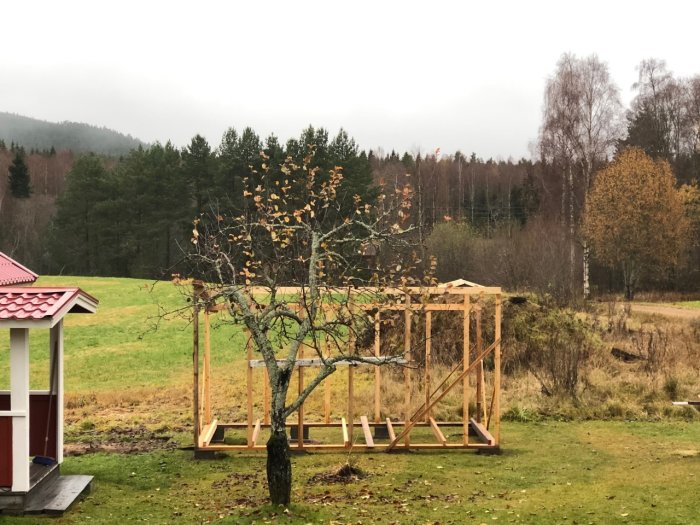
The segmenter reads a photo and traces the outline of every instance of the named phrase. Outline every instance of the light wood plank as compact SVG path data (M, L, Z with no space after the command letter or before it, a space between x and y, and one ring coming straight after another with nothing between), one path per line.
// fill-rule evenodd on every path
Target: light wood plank
M494 446L496 443L494 438L490 432L479 422L472 418L470 421L471 426L475 432L484 443L489 446Z
M342 427L343 441L345 447L351 446L350 445L350 441L345 417L342 417L341 420Z
M252 438L253 430L253 370L249 366L247 369L247 426L247 442L249 448L253 446ZM253 349L252 334L246 330L246 337L247 357L249 361L252 359Z
M470 354L470 297L465 294L464 299L463 328L463 371L467 370L469 366ZM463 405L463 444L468 444L469 440L469 429L468 425L469 415L469 376L463 377L463 397L462 401Z
M417 443L407 447L402 444L391 448L400 450L413 449L419 450L422 449L432 450L443 449L491 449L495 446L482 443L471 443L467 446L460 444L450 443L443 445L436 443ZM242 450L261 452L266 452L267 449L265 444L261 444L249 449L244 445L211 445L204 450L209 451L244 451ZM304 450L332 450L343 451L348 449L342 444L305 444ZM365 444L355 444L351 449L361 451L378 451L376 447L370 447ZM290 448L298 448L295 444L290 443Z
M394 355L390 356L361 356L362 361L353 360L351 358L339 360L333 363L337 366L385 365L392 364L403 365L408 364L408 361L400 355ZM294 364L295 367L315 367L326 366L321 358L298 358ZM264 359L251 359L248 363L249 368L262 368L266 367ZM285 360L278 360L276 364L281 365L288 363Z
M380 422L381 388L381 370L379 366L376 366L374 372L374 416L375 422ZM380 314L378 311L375 315L374 328L374 355L378 360L380 356L381 334L381 327Z
M369 426L367 417L363 414L360 419L361 419L361 423L364 435L365 441L368 447L373 448L375 445L371 433L371 431Z
M257 440L259 436L261 428L261 423L260 419L258 419L255 424L255 425L252 436L253 447L257 444Z
M387 429L390 440L393 441L396 439L396 435L393 426L391 419L387 416L386 421Z
M348 366L348 404L347 411L348 409L349 438L352 443L354 440L354 370L355 366ZM354 353L356 343L354 331L351 331L349 338L350 351Z
M429 420L432 431L436 438L443 446L446 445L447 441L444 435L436 422L434 418L430 417Z
M431 372L431 350L432 328L432 316L431 312L426 312L425 327L425 356L424 377L425 405L427 408L425 415L427 423L431 413L429 406L430 404Z
M199 447L205 447L209 445L217 428L218 421L215 419L210 423L203 427L201 432L200 437Z
M263 390L264 418L264 423L269 425L270 421L270 412L271 396L269 380L269 372L265 366L263 377L264 385L263 383L264 390Z
M494 353L494 398L493 396L494 412L493 417L494 419L492 428L496 446L500 444L500 430L501 408L500 404L501 384L501 347L500 342L496 346ZM502 301L501 295L497 294L495 300L495 321L494 338L499 342L501 338Z
M211 409L211 393L210 384L211 380L210 343L210 322L209 311L205 309L204 319L205 327L205 341L204 364L204 385L205 389L204 396L204 421L208 424L212 422Z
M332 376L328 376L324 381L324 423L330 423L330 419L331 393L331 388ZM330 346L329 341L327 336L324 342L324 353L326 357L330 357Z
M413 311L463 311L464 307L462 303L425 303L427 304L416 303L408 305L402 303L390 304L366 304L361 306L362 309L367 311L377 309L380 311L402 311L406 310Z
M193 429L194 445L199 444L199 438L201 425L200 418L199 381L199 308L197 305L197 295L196 290L193 299L194 303L193 310L193 350L192 354L193 362L193 413L194 417L193 424Z
M404 313L405 318L404 337L404 359L409 360L411 356L411 341L412 319L412 312L407 308ZM406 421L410 418L411 406L411 368L407 366L404 369L404 386L405 392L404 405L404 417ZM406 305L410 307L411 299L410 294L406 294ZM407 447L410 443L410 433L405 436L405 444Z
M304 444L303 426L304 418L304 403L302 403L297 410L298 417L297 426L297 444L299 448L303 448ZM298 367L298 394L301 395L304 389L304 367ZM304 358L304 347L302 344L299 348L299 357Z
M476 371L476 420L479 422L485 421L486 408L485 403L484 372L483 362L479 362ZM482 319L483 297L480 296L477 303L475 320L476 328L476 352L479 353L482 351L483 340L482 339Z

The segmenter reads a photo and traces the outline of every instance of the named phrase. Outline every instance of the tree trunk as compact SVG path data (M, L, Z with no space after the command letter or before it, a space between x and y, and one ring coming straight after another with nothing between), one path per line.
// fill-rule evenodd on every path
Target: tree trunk
M583 299L587 301L590 297L590 279L589 275L590 271L590 248L586 240L584 238L582 256L583 270ZM586 163L584 166L584 188L583 201L581 209L586 210L586 203L591 184L591 168L589 168L590 164Z
M575 289L575 234L574 189L574 182L572 170L569 165L567 168L567 174L569 190L569 241L570 255L569 253L570 261L570 290L572 294Z
M623 274L625 293L625 299L628 301L632 301L634 297L636 285L636 271L635 267L633 263L628 261L623 264Z
M590 281L589 277L590 259L590 248L588 245L587 241L583 240L583 296L584 300L588 300L590 297Z
M267 477L270 500L273 505L280 505L289 506L291 498L292 474L289 445L286 432L284 419L280 413L272 415L272 423L271 434L267 444Z

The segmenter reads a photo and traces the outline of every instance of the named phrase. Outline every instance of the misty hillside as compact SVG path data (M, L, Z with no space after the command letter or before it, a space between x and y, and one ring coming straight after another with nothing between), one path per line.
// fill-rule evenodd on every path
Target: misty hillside
M92 152L109 155L125 155L132 149L144 143L130 135L126 135L110 129L98 127L82 123L70 122L54 123L0 111L0 140L4 141L8 146L13 142L19 144L28 150L32 148L42 150L53 147L57 150L70 150L76 152Z

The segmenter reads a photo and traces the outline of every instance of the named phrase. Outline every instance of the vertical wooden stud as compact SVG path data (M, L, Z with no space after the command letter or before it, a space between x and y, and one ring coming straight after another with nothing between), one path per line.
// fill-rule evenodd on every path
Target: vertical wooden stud
M404 333L404 358L409 362L411 358L411 331L412 313L410 309L411 302L410 295L406 294L405 324ZM411 409L411 371L410 366L405 366L404 371L405 399L404 422L407 423L411 416L410 407ZM407 448L410 444L410 433L407 433L405 437L405 444Z
M354 414L354 366L351 364L348 365L348 407L347 412L348 430L350 446L353 444ZM355 335L351 328L349 336L349 343L351 355L354 355L356 350L355 345Z
M430 403L431 375L431 348L432 326L432 311L426 311L425 334L426 334L425 345L425 362L424 379L425 401L425 407L429 407ZM425 416L425 421L428 422L431 416L431 410L427 410Z
M469 367L470 355L470 336L469 332L470 324L470 302L469 295L465 294L463 299L464 303L463 322L463 371L467 371ZM463 379L463 444L467 446L469 438L469 379L467 374Z
M265 425L270 424L270 408L271 400L269 378L269 373L266 366L263 370L264 379L263 390L264 415L263 420Z
M195 290L194 296L193 317L193 417L194 446L197 447L199 442L200 424L199 388L199 315L198 296Z
M476 365L476 420L480 423L485 423L485 412L486 408L485 403L484 373L483 360ZM478 301L476 312L476 351L477 355L481 353L483 349L482 332L482 317L483 299L480 294Z
M494 408L493 434L496 445L500 445L500 401L501 379L501 345L500 341L501 337L502 298L500 293L495 296L495 321L494 334L496 345L494 352L494 398L493 402Z
M204 393L204 420L207 425L211 423L211 401L210 382L211 374L210 351L210 318L208 309L205 309L204 317L205 329L205 343L204 366L205 369L204 374L205 395Z
M330 423L330 413L331 391L331 380L332 376L328 376L324 381L324 421L327 425ZM324 342L324 346L323 350L324 354L327 358L330 357L330 344L328 335L326 336Z
M380 366L375 366L374 375L374 410L375 422L380 422L380 407L381 401L380 397L381 381L381 371ZM379 311L375 314L374 325L374 354L377 358L380 356L381 334L381 329L380 314Z
M304 403L302 403L298 409L297 436L297 443L299 448L303 448L304 444L303 428L304 420ZM298 366L298 394L301 395L304 389L304 371L305 367ZM304 345L302 344L299 348L299 358L304 359Z
M253 357L253 347L252 334L246 329L246 338L247 360L246 364L247 402L247 443L248 447L253 447L253 369L251 365L251 361Z

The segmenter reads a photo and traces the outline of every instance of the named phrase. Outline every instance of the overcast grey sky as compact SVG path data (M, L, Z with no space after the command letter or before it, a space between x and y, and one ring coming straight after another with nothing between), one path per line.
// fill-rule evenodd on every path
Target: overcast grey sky
M480 157L529 157L529 143L537 137L544 84L562 53L596 54L607 63L626 103L631 99L636 66L643 57L663 58L679 77L700 73L697 33L700 4L693 1L619 1L540 2L508 1L454 2L362 2L276 2L144 1L39 2L25 0L3 3L0 36L0 110L53 121L72 120L110 127L148 141L168 141L184 146L195 133L201 133L215 146L226 128L251 126L263 136L273 131L284 141L309 124L328 128L332 135L342 126L365 148L409 150L475 151Z

